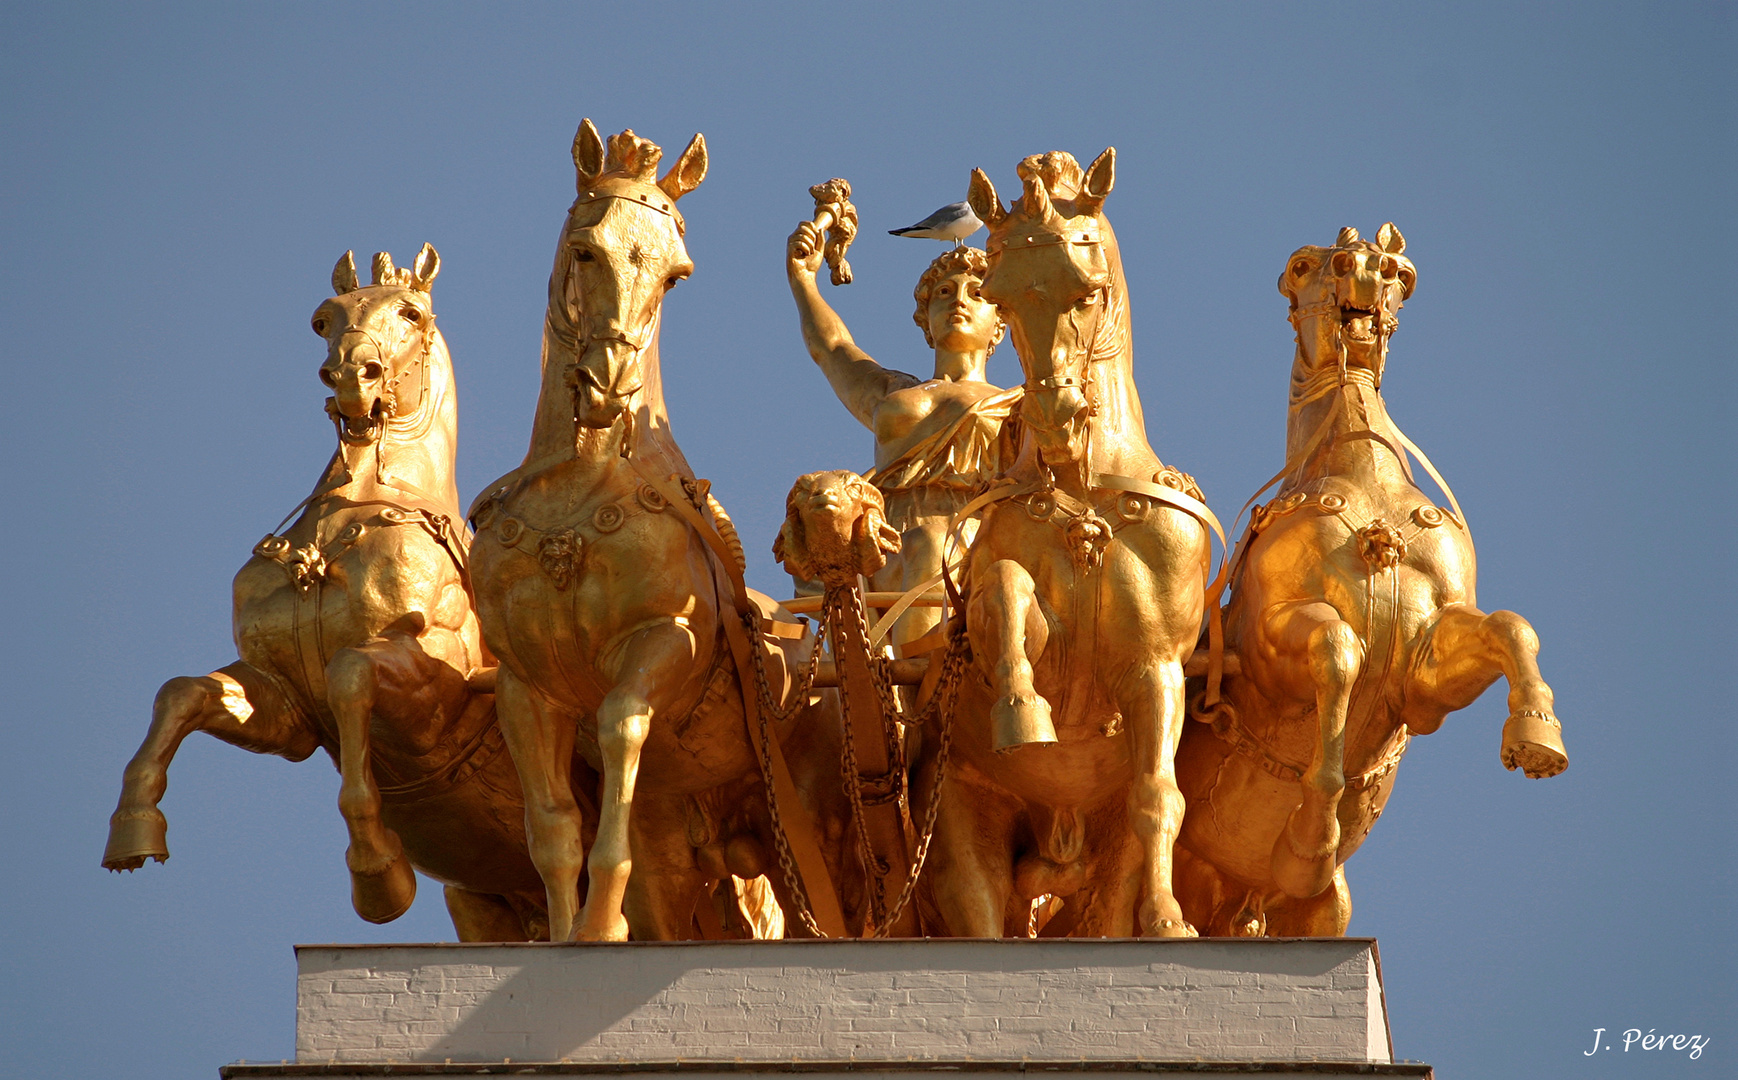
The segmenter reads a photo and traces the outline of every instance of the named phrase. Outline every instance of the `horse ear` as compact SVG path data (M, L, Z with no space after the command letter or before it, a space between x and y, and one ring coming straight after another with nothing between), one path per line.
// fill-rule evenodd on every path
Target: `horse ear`
M708 170L708 155L703 135L697 133L686 149L667 173L656 183L674 202L695 189L703 182Z
M342 295L355 290L360 286L354 258L353 251L347 251L335 264L330 281L335 295Z
M393 284L396 273L392 258L388 252L377 252L372 258L372 285Z
M436 250L426 241L414 262L411 283L412 287L421 292L428 293L432 284L440 269L440 259Z
M583 191L603 173L605 156L603 142L596 126L586 117L579 128L572 144L572 155L576 170L577 187Z
M1404 237L1391 221L1382 226L1377 235L1377 244L1383 251L1397 255L1404 252L1406 245Z
M1007 217L1007 211L1002 205L993 185L984 171L980 169L973 169L968 194L968 202L972 210L987 226L994 227Z
M1086 213L1097 213L1114 187L1115 147L1108 147L1093 162L1086 172L1080 193L1076 201L1076 208Z
M1347 225L1339 231L1334 247L1345 247L1356 242L1361 238L1357 229Z

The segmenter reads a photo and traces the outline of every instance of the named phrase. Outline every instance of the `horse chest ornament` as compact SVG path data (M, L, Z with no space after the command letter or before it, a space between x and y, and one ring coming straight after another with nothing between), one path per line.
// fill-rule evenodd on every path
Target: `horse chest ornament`
M502 487L474 508L472 520L478 532L487 531L505 548L518 550L531 556L558 591L565 591L583 570L587 546L621 529L630 518L644 514L662 514L669 506L667 498L649 483L643 483L630 495L608 498L575 514L567 523L534 528L508 510L515 487Z

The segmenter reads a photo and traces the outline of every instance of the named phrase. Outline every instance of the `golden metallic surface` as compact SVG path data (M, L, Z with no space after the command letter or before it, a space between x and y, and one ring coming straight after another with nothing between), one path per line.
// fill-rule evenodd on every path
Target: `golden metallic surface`
M989 266L980 293L1007 317L1025 376L1018 453L987 493L973 500L984 516L967 560L965 620L978 675L964 681L954 721L954 767L944 777L929 887L946 932L963 936L1023 935L1055 896L1063 901L1043 932L1081 936L1192 935L1172 892L1171 848L1184 812L1170 762L1184 719L1184 663L1194 649L1203 609L1209 538L1206 523L1177 503L1198 500L1163 485L1182 475L1164 467L1147 443L1134 377L1127 290L1114 233L1102 209L1114 183L1114 151L1108 149L1085 171L1065 152L1028 157L1018 166L1024 194L1005 209L984 172L973 172L969 203L989 229ZM927 739L913 790L923 793L938 761Z
M1508 679L1510 718L1503 731L1501 761L1534 777L1553 776L1568 765L1550 691L1537 668L1538 638L1523 618L1507 610L1486 614L1476 608L1474 550L1463 514L1438 507L1415 483L1406 452L1434 471L1389 418L1380 393L1390 337L1417 278L1400 233L1389 223L1372 242L1345 228L1331 247L1307 246L1292 254L1279 280L1296 332L1283 482L1276 496L1255 512L1233 560L1224 641L1241 663L1224 681L1222 700L1207 678L1177 756L1178 775L1190 806L1178 844L1180 895L1188 917L1207 934L1343 935L1351 912L1342 865L1365 839L1388 799L1408 738L1437 730L1447 713L1467 706L1500 676Z
M1532 628L1515 613L1478 611L1466 517L1431 464L1388 417L1380 392L1390 339L1417 275L1395 227L1297 250L1279 279L1297 333L1284 468L1215 579L1209 537L1221 527L1189 474L1163 464L1148 443L1135 382L1127 281L1104 205L1114 186L1114 149L1085 167L1061 151L1020 161L1021 197L1005 207L984 172L973 172L968 201L990 231L985 251L956 246L918 280L914 319L934 353L931 378L883 367L859 348L815 281L823 261L843 286L859 217L842 178L812 187L816 212L787 239L785 268L807 350L847 409L875 436L875 469L808 473L792 487L773 556L822 593L781 606L744 585L745 548L728 515L676 446L663 396L659 333L666 294L692 271L679 202L706 178L707 146L699 135L660 177L661 148L628 130L605 140L587 119L572 144L577 184L549 278L539 396L524 462L478 495L464 524L453 479L457 407L450 360L429 302L439 258L426 244L409 269L377 254L366 286L347 252L314 319L338 447L311 494L260 542L234 581L236 664L164 684L112 818L104 866L129 870L168 856L161 801L174 752L191 731L299 761L324 748L339 766L355 910L371 922L395 919L414 899L414 867L441 881L461 940L815 936L1343 935L1351 907L1342 866L1381 815L1406 746L1504 676L1510 691L1500 759L1538 778L1568 764ZM1007 332L1020 356L1023 385L1003 390L984 381L987 358ZM1443 488L1443 508L1415 482L1409 455Z
M800 908L826 933L845 933L844 914L832 896L839 858L820 856L820 836L841 836L841 825L817 830L810 819L841 820L837 699L788 693L788 674L806 668L814 639L741 584L742 550L726 515L697 480L671 435L661 387L658 329L665 294L692 271L677 201L700 185L708 169L705 141L698 135L660 179L661 148L627 130L604 142L588 119L573 142L578 192L562 229L549 289L539 401L524 465L488 487L472 508L477 603L485 637L502 662L497 690L500 721L526 793L530 851L548 893L552 937L602 940L693 937L696 905L713 882L769 874L787 913ZM576 757L602 780L594 819L575 781ZM590 873L583 911L574 903L582 870ZM759 694L767 669L779 688ZM588 847L582 832L595 820L596 838Z
M299 761L324 748L343 774L339 805L347 825L354 908L369 922L389 922L409 907L416 889L412 866L445 884L449 910L461 940L527 940L547 935L542 888L524 847L522 796L485 687L494 675L471 606L466 566L468 540L453 479L457 409L450 359L429 302L439 256L426 244L410 269L396 269L385 252L374 256L372 285L360 285L349 252L334 269L334 295L315 310L311 325L327 346L320 377L334 393L326 405L340 444L309 497L257 546L234 583L234 629L240 660L208 675L171 679L158 693L147 738L128 766L102 863L112 870L168 858L165 818L157 806L167 786L167 768L183 738L199 730L246 749Z
M823 254L819 225L804 221L788 240L786 269L808 351L847 410L875 435L875 467L870 476L884 497L886 521L900 536L900 546L870 578L874 589L898 594L938 579L947 530L955 514L1012 459L1012 443L1002 430L1019 402L1021 390L1004 390L984 381L986 362L1006 332L997 308L980 295L987 257L976 249L956 248L935 259L917 284L915 320L934 352L932 374L927 379L881 365L857 346L845 323L821 296L815 279ZM925 637L939 624L939 611L915 606L894 626L892 640L900 647ZM977 525L972 520L965 531L968 542Z

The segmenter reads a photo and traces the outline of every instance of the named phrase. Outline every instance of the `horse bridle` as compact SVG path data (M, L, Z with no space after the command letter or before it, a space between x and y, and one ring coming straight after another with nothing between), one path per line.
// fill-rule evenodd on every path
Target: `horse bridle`
M549 281L546 326L556 342L575 356L577 370L577 359L590 343L616 341L634 350L637 359L655 336L661 317L662 304L657 305L639 341L624 331L595 332L588 327L582 330L569 315L566 287L573 270L574 249L565 243L565 230L557 264ZM614 199L660 213L672 219L679 236L685 236L685 224L673 201L667 204L655 203L643 194L636 198L617 193L585 192L575 204L574 210L594 200ZM628 371L625 364L608 388L599 387L612 397L620 397L619 384ZM568 230L573 229L571 209ZM591 321L582 317L581 322Z

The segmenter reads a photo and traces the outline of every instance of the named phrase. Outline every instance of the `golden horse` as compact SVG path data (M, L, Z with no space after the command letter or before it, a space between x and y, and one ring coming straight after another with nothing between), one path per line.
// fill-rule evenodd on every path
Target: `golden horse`
M979 671L964 681L954 723L952 768L941 782L931 879L934 902L950 933L966 937L1027 932L1034 901L1051 895L1065 898L1046 935L1191 935L1172 891L1171 847L1184 812L1170 762L1184 718L1184 672L1201 624L1211 518L1191 480L1161 463L1148 444L1133 375L1127 292L1116 239L1102 208L1114 182L1114 150L1106 150L1086 171L1065 152L1028 157L1018 167L1025 191L1010 210L1003 207L985 173L974 170L969 203L989 228L990 268L981 290L1008 318L1025 375L1019 455L995 487L960 511L984 513L968 562L966 628ZM937 763L928 738L914 790L927 791Z
M410 269L396 269L385 252L374 256L372 285L359 285L351 253L333 270L334 295L315 310L311 326L327 343L320 378L334 392L326 404L340 443L311 495L290 512L295 523L262 539L234 580L234 633L240 660L205 676L172 678L158 693L147 738L127 767L103 862L114 871L167 859L166 820L158 808L172 757L187 734L201 730L245 749L301 761L321 747L339 764L354 908L368 922L390 922L410 906L416 889L413 866L445 884L448 907L461 940L526 940L546 935L541 886L526 849L520 789L486 688L493 673L467 591L467 544L454 483L457 407L450 357L430 306L429 289L440 267L437 253L426 244Z
M795 619L742 586L742 549L722 509L695 477L670 433L661 387L657 336L665 294L692 271L677 201L701 184L708 164L704 140L698 135L661 179L656 174L661 148L627 130L604 142L588 119L573 142L578 194L564 224L550 281L539 401L525 464L484 490L471 511L478 530L473 562L482 631L501 663L497 694L500 719L526 794L530 853L546 886L554 939L667 939L694 936L708 883L770 874L785 906L812 910L820 931L846 932L832 881L843 824L837 775L793 778L785 758L838 761L838 720L807 708L784 708L789 672L806 667L814 641ZM595 842L586 853L576 759L602 777ZM591 876L583 911L576 909L576 882L585 867ZM817 836L812 816L825 803L830 837Z
M1291 373L1286 462L1278 495L1254 513L1232 561L1225 621L1228 679L1195 699L1195 717L1178 753L1177 768L1190 807L1178 845L1182 903L1190 920L1212 935L1343 935L1351 913L1343 866L1382 813L1410 735L1434 732L1448 713L1471 704L1500 674L1509 681L1509 718L1503 730L1501 760L1531 777L1554 776L1568 764L1550 690L1537 668L1538 639L1527 621L1510 611L1482 612L1476 607L1474 550L1464 517L1438 476L1453 509L1441 509L1415 485L1407 451L1431 467L1388 417L1380 392L1390 337L1417 278L1400 232L1388 223L1372 242L1345 228L1332 247L1306 246L1291 255L1279 280L1298 339Z

